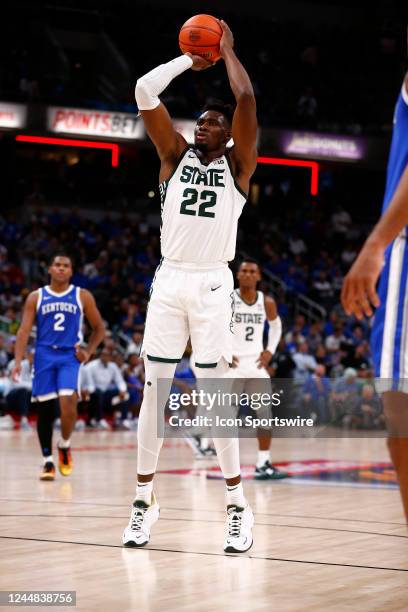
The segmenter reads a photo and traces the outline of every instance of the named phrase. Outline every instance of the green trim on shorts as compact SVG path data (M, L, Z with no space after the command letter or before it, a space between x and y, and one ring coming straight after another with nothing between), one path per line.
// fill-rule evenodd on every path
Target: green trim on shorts
M201 368L214 368L218 365L216 361L216 363L204 364L195 362L195 366Z
M147 354L147 356L148 360L156 362L175 363L179 363L181 360L181 358L165 358L152 356Z

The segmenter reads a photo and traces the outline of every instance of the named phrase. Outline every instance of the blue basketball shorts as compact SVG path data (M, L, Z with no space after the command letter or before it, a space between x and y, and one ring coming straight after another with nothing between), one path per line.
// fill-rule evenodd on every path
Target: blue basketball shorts
M64 349L40 346L36 348L34 359L32 394L32 399L38 401L45 401L62 396L72 395L73 392L78 392L79 386L79 372L81 364L76 357L74 348Z
M378 289L379 298L381 303L375 314L371 335L371 346L376 375L378 379L377 386L381 381L382 390L402 390L406 392L408 377L408 241L404 234L400 234L394 241L387 250L385 256L385 262L382 272Z

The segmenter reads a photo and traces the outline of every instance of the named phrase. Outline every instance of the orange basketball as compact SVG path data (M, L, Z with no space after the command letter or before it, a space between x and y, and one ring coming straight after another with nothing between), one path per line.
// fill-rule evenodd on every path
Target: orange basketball
M210 62L214 62L218 60L220 56L219 51L219 44L223 32L221 27L216 18L210 15L202 14L194 16L185 22L180 31L179 36L179 46L183 53L188 52L195 55L199 55Z

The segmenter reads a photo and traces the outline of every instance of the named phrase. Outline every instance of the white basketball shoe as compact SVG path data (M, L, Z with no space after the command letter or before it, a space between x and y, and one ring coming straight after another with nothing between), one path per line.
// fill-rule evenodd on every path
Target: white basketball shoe
M248 503L245 509L237 506L232 506L227 510L226 531L226 538L224 544L224 551L232 553L236 552L240 553L248 551L251 547L253 543L252 528L254 524L254 516L251 508Z
M125 547L141 547L146 545L150 539L150 531L152 526L159 519L160 508L153 492L152 494L152 502L149 506L145 502L138 500L134 500L131 516L128 525L124 531L122 540Z

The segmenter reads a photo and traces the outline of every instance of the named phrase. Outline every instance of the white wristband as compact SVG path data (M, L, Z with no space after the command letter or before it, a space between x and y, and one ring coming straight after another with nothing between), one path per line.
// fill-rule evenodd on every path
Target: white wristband
M193 65L193 61L188 55L182 55L165 64L160 65L138 79L135 89L135 97L139 110L152 110L160 104L159 96L172 80Z
M281 338L282 332L282 322L279 316L272 320L268 320L269 326L268 337L268 341L266 349L268 351L273 355L275 352Z

